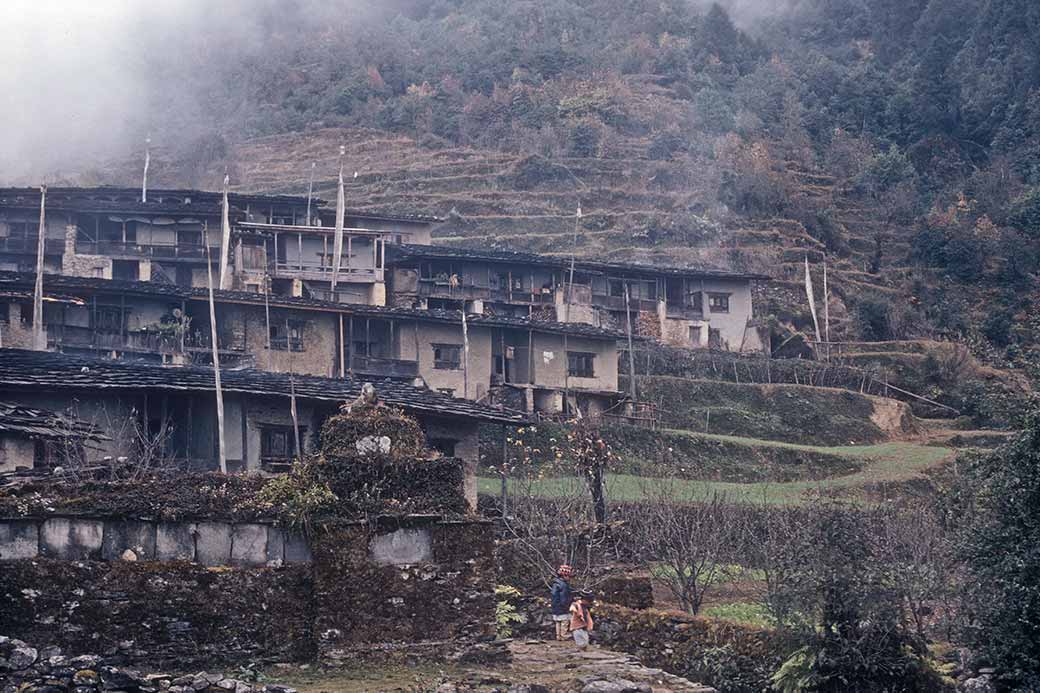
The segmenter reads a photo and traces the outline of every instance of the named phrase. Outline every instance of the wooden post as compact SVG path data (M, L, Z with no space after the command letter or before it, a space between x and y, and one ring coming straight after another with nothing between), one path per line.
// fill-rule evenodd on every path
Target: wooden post
M624 282L624 293L626 312L626 331L627 335L630 387L630 396L634 404L636 402L637 394L635 377L634 356L631 313L630 307L628 283Z
M349 319L349 351L348 370L351 375L353 375L353 365L355 353L354 344L354 320L352 314Z
M469 380L468 373L469 349L467 324L465 307L463 307L462 314L463 357L464 392L464 398L468 399L469 392L468 387Z
M338 316L338 327L340 347L339 354L339 373L341 378L345 377L346 373L345 362L345 352L344 333L343 316L341 312Z
M34 294L32 340L34 350L46 350L47 347L43 316L43 279L46 233L46 214L45 210L47 186L40 185L40 206L35 286Z
M226 474L227 468L226 453L224 435L224 406L222 392L219 361L217 323L215 313L211 256L208 241L208 226L204 226L204 232L207 237L206 247L207 257L207 278L213 362L218 430L218 456L219 472Z
M302 454L295 389L292 341L289 321L287 318L285 323L286 333L286 339L289 358L290 390L290 412L293 425L296 456L299 460Z

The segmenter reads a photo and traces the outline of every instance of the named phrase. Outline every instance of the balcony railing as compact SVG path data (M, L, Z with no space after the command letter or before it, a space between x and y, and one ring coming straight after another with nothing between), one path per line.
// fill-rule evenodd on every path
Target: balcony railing
M15 238L7 237L5 238L0 238L0 252L35 255L38 249L38 237L27 237ZM64 251L64 241L57 239L46 239L44 251L46 255L61 255Z
M47 324L48 343L52 346L79 347L106 350L162 354L177 354L211 350L212 340L209 333L201 331L184 334L183 349L181 336L153 331L128 331L124 334L104 331L89 327L55 324ZM245 340L243 334L227 333L218 336L219 350L225 352L241 352L245 350Z
M623 296L613 296L602 294L592 294L592 305L610 310L623 311L626 309L626 303ZM633 312L644 311L657 311L657 300L629 298L629 307Z
M269 264L270 273L275 277L292 278L315 281L331 281L332 267L316 264L281 262ZM340 266L338 281L351 282L379 282L383 280L384 269L370 267L350 267Z
M205 261L207 255L206 245L200 244L153 245L119 241L78 241L75 246L77 254L132 257L143 257L163 259L180 259ZM210 245L210 253L211 257L219 257L219 245Z
M414 378L419 376L418 361L403 360L360 356L353 356L351 360L351 369L355 374L379 376L385 378Z
M701 320L704 316L703 310L699 307L695 306L674 304L669 303L666 307L666 316L670 318L694 320Z

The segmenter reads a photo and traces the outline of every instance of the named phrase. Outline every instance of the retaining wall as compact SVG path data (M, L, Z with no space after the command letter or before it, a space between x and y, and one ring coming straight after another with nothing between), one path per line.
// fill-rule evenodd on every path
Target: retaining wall
M492 524L480 521L444 521L439 517L421 516L319 526L306 538L271 524L211 521L170 522L117 518L60 517L0 519L0 633L35 643L76 649L85 639L93 651L118 652L127 662L195 667L210 663L247 664L254 661L346 660L400 653L407 658L436 658L484 648L494 639L495 573Z

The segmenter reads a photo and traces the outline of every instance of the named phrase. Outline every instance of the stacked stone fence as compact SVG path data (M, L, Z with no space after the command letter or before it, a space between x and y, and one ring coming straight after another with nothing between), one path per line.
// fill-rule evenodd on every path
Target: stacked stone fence
M63 560L189 561L205 566L261 566L288 563L309 563L312 558L307 540L302 534L289 532L272 523L171 522L116 518L112 519L76 517L48 517L37 519L0 519L0 561L42 557Z
M0 519L0 622L0 633L45 647L76 649L88 641L93 652L117 651L125 664L199 666L288 661L341 661L398 655L406 659L440 659L461 656L493 657L499 652L494 645L495 573L492 524L474 519L448 520L438 516L383 517L380 521L345 521L317 526L306 537L270 523L217 521L171 522L116 517L52 517Z

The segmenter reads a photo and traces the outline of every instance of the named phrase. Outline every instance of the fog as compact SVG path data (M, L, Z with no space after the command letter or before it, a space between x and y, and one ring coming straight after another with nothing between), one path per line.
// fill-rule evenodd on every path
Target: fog
M249 74L227 76L219 70L230 64L247 71L251 61L265 59L268 37L291 25L295 36L315 36L328 31L342 32L371 13L422 12L427 0L108 0L4 0L0 5L0 84L4 97L0 115L0 184L29 184L95 180L94 166L142 155L146 136L151 136L154 151L173 150L196 137L218 132L236 134L234 129L263 99L266 85L249 84ZM749 30L784 13L803 0L721 0L738 25ZM706 7L710 0L691 0Z

